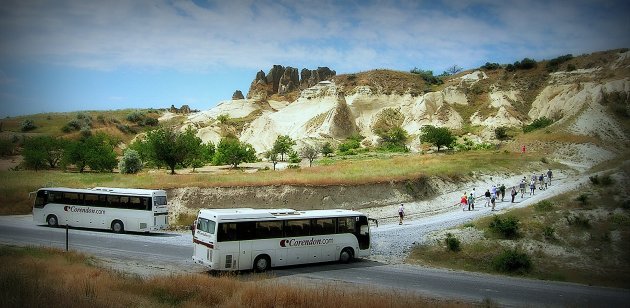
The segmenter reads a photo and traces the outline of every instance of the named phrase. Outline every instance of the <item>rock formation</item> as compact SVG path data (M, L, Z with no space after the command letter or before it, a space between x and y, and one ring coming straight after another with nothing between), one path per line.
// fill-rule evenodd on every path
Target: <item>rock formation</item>
M308 88L317 84L318 82L331 79L337 73L333 70L331 70L327 67L319 67L315 70L303 69L298 73L298 69L289 66L285 67L280 65L274 65L266 75L262 70L257 73L255 78L251 84L246 98L256 100L265 100L273 94L284 95L302 89Z
M233 94L232 96L232 100L237 100L244 99L244 96L240 90L236 90Z

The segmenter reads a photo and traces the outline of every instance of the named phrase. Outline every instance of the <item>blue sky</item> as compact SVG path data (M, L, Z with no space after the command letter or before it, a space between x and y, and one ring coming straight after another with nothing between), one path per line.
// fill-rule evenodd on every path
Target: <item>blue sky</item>
M542 60L569 53L576 55L615 48L630 47L630 1L536 1L453 0L433 1L191 1L164 0L91 1L67 0L46 1L34 0L1 0L0 5L0 117L47 112L159 107L187 104L196 109L205 110L228 98L238 89L245 93L258 70L268 71L273 64L313 69L325 65L341 74L383 68L407 71L415 67L441 72L455 64L467 69L477 67L486 62L511 63L526 57Z

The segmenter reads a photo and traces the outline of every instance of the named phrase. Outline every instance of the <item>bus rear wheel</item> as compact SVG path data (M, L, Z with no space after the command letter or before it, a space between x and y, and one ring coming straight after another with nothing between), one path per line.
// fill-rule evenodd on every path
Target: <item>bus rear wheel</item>
M58 225L58 220L56 216L54 215L49 215L46 220L49 227L57 227Z
M111 227L112 231L115 233L123 233L124 231L124 225L121 221L117 220L116 220L112 222Z
M354 255L352 249L350 248L345 248L341 251L339 261L342 263L348 263L351 261L352 261Z
M255 258L254 263L254 270L257 272L263 272L267 271L270 267L270 259L267 255L262 255Z

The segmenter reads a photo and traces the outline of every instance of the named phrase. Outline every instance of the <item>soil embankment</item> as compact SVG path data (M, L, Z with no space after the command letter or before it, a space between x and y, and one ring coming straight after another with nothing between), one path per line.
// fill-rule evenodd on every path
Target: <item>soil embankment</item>
M346 209L362 209L382 206L404 202L411 202L430 198L438 194L442 181L437 179L423 177L405 181L355 185L313 186L279 185L274 186L228 187L203 188L195 187L180 188L168 190L172 219L176 218L181 213L193 214L200 208L289 208L300 210L341 208Z

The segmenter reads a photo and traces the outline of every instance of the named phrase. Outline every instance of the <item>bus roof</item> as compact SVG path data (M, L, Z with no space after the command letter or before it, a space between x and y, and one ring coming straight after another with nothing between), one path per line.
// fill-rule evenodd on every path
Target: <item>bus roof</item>
M154 193L158 192L161 194L166 192L163 190L138 189L120 188L97 187L88 189L81 189L61 187L48 187L39 189L40 190L44 190L62 192L101 194L124 195L148 196L152 196Z
M298 211L291 209L263 209L241 208L234 208L232 209L201 209L199 212L199 217L210 219L217 221L251 221L264 220L287 219L305 219L331 217L364 215L363 213L355 211L342 209Z

